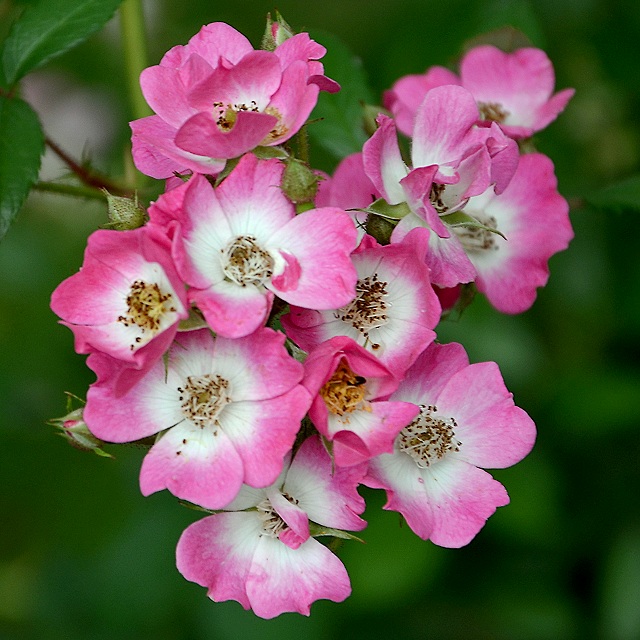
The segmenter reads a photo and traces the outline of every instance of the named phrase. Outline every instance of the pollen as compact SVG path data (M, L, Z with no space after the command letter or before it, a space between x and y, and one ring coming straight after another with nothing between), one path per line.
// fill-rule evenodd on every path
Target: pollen
M366 379L352 372L344 357L332 377L321 389L319 393L324 400L330 412L339 416L358 410L370 410L369 405L365 401L366 389Z
M473 253L478 253L486 251L494 251L498 250L499 246L496 241L497 235L490 230L479 227L459 226L452 229L457 236L466 251ZM482 216L474 215L480 224L491 229L497 229L497 222L494 216Z
M444 194L446 186L445 184L433 183L431 188L430 197L430 201L433 206L440 215L448 211L448 207L445 203L443 199Z
M433 463L444 458L449 452L459 452L462 443L456 439L454 429L458 426L454 418L437 416L437 407L433 405L421 405L418 417L400 432L397 441L400 450L412 457L419 468L427 468Z
M265 113L277 117L277 124L267 135L261 144L267 145L271 143L275 140L284 137L288 133L289 129L283 122L281 113L275 108L270 106L265 109Z
M219 426L218 418L223 409L231 400L228 393L229 382L218 375L207 374L200 376L188 376L185 385L177 388L182 411L186 418L202 429L206 427L215 427Z
M252 236L240 236L233 239L221 252L222 267L227 279L243 287L250 285L261 285L273 274L274 261L271 255L257 244L256 238Z
M256 506L256 510L261 518L263 532L262 535L266 535L273 538L278 538L280 534L289 527L275 510L268 499L265 499ZM299 502L286 493L282 495L292 504L297 505Z
M378 328L388 323L387 312L388 303L385 299L387 295L387 282L379 280L377 273L357 281L356 288L356 297L352 302L335 312L334 316L345 322L349 323L368 340L370 330Z
M232 104L228 104L218 101L213 103L214 113L218 127L224 131L228 131L232 129L237 119L237 114L242 111L249 111L258 112L259 110L256 101L252 100L249 104L244 103Z
M495 122L500 124L505 122L510 113L504 109L500 103L486 102L478 102L477 105L480 112L480 119L486 121Z
M149 340L160 329L163 317L168 313L173 313L177 311L173 303L172 293L165 292L155 283L147 283L141 280L135 280L131 286L129 294L126 299L127 313L118 317L117 321L121 323L126 327L134 326L138 328L142 334L148 333ZM143 337L138 334L131 346L132 350L143 342Z

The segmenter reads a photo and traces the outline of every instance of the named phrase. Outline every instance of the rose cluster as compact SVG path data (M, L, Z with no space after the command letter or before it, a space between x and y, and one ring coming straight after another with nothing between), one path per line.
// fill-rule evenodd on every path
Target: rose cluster
M565 248L572 237L566 201L558 194L552 161L540 153L521 153L519 143L551 122L571 98L571 89L553 95L554 73L546 54L530 47L507 54L491 46L475 47L462 58L459 76L439 66L401 79L385 95L375 131L360 152L344 159L331 177L314 170L294 154L293 140L310 116L320 91L338 91L338 84L324 75L322 46L279 20L270 21L261 51L226 23L208 24L184 46L177 46L141 75L142 90L155 115L132 122L134 162L141 172L166 182L166 190L148 209L148 222L134 230L98 230L89 238L82 269L59 285L52 297L52 309L74 333L75 347L98 377L88 391L82 418L93 437L113 443L142 441L150 445L140 470L140 489L145 496L163 489L211 513L185 530L177 546L177 567L187 579L205 586L214 601L235 600L266 619L293 610L307 615L315 599L344 600L352 589L344 566L319 536L349 537L366 526L358 485L387 491L386 509L398 511L417 536L448 548L469 543L496 509L510 501L505 488L483 469L510 467L529 453L536 435L533 421L513 400L495 362L471 364L462 345L435 342L443 310L455 305L461 288L473 283L500 312L515 313L528 309L547 280L549 256ZM296 166L312 184L311 197L298 198ZM410 142L410 158L400 149Z

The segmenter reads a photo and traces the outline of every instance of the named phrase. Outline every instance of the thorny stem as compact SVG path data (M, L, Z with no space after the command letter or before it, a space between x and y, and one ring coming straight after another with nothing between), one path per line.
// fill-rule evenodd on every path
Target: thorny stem
M60 158L79 179L85 185L97 190L104 189L115 195L122 196L131 196L131 191L123 188L116 184L106 177L96 173L81 165L75 160L55 142L46 136L45 141L46 145Z

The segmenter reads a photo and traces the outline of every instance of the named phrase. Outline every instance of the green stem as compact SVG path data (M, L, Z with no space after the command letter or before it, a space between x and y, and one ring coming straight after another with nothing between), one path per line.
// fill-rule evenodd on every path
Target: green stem
M38 182L33 187L35 190L92 199L100 200L106 203L106 195L101 191L90 187L48 182Z
M140 74L148 65L145 28L144 27L144 18L141 0L124 0L120 8L121 30L129 95L134 118L137 119L154 114L146 103L140 88L139 78Z

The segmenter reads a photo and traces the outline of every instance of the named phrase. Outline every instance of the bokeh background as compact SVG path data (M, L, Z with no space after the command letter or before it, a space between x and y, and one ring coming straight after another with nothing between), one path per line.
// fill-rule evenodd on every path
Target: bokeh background
M568 251L551 259L551 279L531 310L517 317L501 316L479 298L458 321L440 327L440 339L463 341L473 361L497 360L516 400L535 419L540 433L533 453L515 468L494 472L509 490L512 504L499 510L468 548L448 551L417 539L394 513L382 512L381 492L368 491L366 544L346 543L340 554L352 578L353 594L345 603L316 602L309 619L290 613L270 622L258 619L234 602L217 604L207 599L204 589L182 579L174 565L174 546L183 528L199 517L166 493L142 498L136 479L143 451L118 447L114 461L72 449L44 420L65 414L64 390L82 396L94 377L73 349L71 332L58 324L48 306L51 290L80 267L87 235L107 219L101 204L39 194L32 196L0 248L0 639L94 639L341 638L640 639L640 269L638 209L616 206L590 207L585 197L640 170L640 5L634 0L447 0L324 0L320 2L241 0L225 3L159 0L145 3L150 62L155 64L169 47L185 42L206 22L227 21L259 45L266 13L277 8L295 29L336 35L359 58L375 97L403 74L423 72L431 64L454 64L471 38L510 24L547 51L556 66L558 88L575 87L577 93L563 115L535 140L539 149L554 159L560 189L570 202L576 236ZM24 80L23 95L35 106L49 135L78 157L90 158L97 168L116 176L122 171L132 114L127 99L117 18L90 40ZM0 37L21 4L0 0ZM43 164L43 178L57 179L65 169L48 155ZM329 169L329 157L318 153L317 164Z

